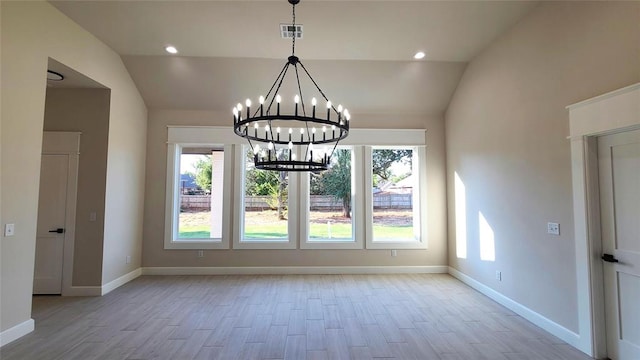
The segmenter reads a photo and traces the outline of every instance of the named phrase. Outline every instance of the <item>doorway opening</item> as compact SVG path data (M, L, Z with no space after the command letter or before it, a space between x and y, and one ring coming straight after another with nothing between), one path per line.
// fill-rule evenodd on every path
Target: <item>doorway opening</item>
M88 296L101 294L104 219L110 102L110 89L50 57L48 64L43 133L43 150L42 154L34 278L33 294L51 294Z

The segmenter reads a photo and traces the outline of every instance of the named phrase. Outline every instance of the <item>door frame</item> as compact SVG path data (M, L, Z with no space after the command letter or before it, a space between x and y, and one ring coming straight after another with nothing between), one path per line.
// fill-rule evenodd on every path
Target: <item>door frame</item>
M603 265L600 258L602 248L599 189L597 136L601 136L640 129L640 83L631 85L566 107L570 112L570 134L572 166L572 177L576 266L579 336L577 347L585 353L598 359L607 358Z
M76 217L77 188L79 164L80 132L68 132L44 131L43 136L42 155L67 155L69 163L68 170L65 215L65 229L63 251L62 291L61 295L64 296L72 295L73 266L74 260L75 231Z

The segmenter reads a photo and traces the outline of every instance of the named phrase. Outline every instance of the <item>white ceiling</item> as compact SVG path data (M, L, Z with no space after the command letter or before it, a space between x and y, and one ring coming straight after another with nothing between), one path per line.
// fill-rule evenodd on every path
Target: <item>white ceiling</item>
M304 24L304 38L296 42L296 52L329 97L349 104L352 114L378 112L443 113L467 63L499 35L511 27L537 4L532 1L367 1L302 0L296 7L297 23ZM291 7L287 1L191 1L50 1L57 8L119 53L149 108L228 110L240 99L264 94L291 52L291 41L280 39L279 24L291 22ZM163 49L169 43L179 49L179 55L169 55ZM426 51L427 57L421 61L412 60L412 56L418 50Z

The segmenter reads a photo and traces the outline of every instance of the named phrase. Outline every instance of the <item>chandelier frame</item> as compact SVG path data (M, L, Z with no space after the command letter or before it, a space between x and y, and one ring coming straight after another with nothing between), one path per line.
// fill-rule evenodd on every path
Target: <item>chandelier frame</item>
M233 122L235 134L248 140L250 146L254 153L254 163L256 168L264 170L283 171L304 171L319 172L329 169L331 162L331 158L340 141L348 137L350 125L350 113L340 105L336 109L295 53L295 43L296 35L294 31L292 38L292 52L264 98L260 96L258 108L252 111L251 100L247 98L245 110L240 103L233 110L234 118ZM290 68L295 69L295 77L298 93L295 98L294 113L283 113L280 108L281 98L278 93ZM319 113L324 111L317 109L316 98L312 99L311 116L307 115L300 79L299 68L309 78L317 91L326 102L326 117L318 117ZM314 145L334 144L331 151L317 151L314 159ZM294 147L307 146L302 160L296 160ZM295 31L295 8L300 0L287 0L292 6L292 26ZM287 145L288 153L285 148L277 149L277 145ZM293 133L294 128L300 132ZM261 143L265 148L259 149Z

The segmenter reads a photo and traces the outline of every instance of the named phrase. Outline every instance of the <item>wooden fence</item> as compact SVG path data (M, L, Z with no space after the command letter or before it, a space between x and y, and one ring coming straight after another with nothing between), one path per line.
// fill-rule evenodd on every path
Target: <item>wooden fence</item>
M374 194L373 199L373 203L374 209L412 209L412 194ZM316 211L338 211L342 210L342 204L341 200L329 195L310 195L310 209ZM210 195L181 195L181 209L184 211L201 211L210 210ZM269 202L271 196L245 196L245 209L249 211L260 211L270 209Z

